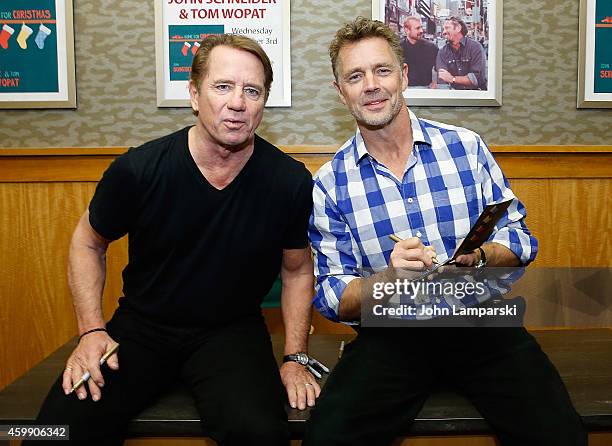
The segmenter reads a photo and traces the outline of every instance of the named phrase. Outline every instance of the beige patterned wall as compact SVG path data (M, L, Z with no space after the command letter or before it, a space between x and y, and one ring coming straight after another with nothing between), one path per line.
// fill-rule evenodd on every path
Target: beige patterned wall
M191 123L193 118L188 109L160 109L156 108L153 0L74 0L78 110L0 111L0 147L67 147L136 145ZM469 127L480 133L492 144L612 144L612 110L576 110L578 0L505 0L504 5L503 106L499 108L414 108L422 116ZM367 0L291 0L293 107L283 109L268 109L259 133L278 144L339 144L352 132L353 124L331 87L331 75L326 48L335 30L345 21L359 15L369 16L371 5Z

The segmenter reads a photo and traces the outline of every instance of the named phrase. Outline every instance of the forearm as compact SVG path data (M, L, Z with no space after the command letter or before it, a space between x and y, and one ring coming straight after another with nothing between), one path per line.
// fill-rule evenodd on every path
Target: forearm
M105 281L106 266L105 261L107 244L95 238L89 231L93 231L89 225L87 212L82 218L73 236L69 251L68 266L68 282L72 294L74 307L78 325L79 334L94 328L105 327L102 306L102 297Z
M293 265L285 260L281 273L282 288L281 295L281 305L283 320L285 328L285 354L291 354L302 351L307 351L308 345L308 337L311 323L312 301L314 290L314 282L312 261L309 249L299 255L303 258L298 261L299 265Z
M487 266L508 267L520 266L520 261L514 252L502 244L494 242L484 243L482 247L485 253L487 261Z
M361 319L362 302L365 300L372 297L373 293L374 283L381 282L387 282L393 280L391 273L391 269L387 269L371 276L366 278L358 278L351 281L346 287L342 295L339 303L338 314L340 320L347 322L355 321Z

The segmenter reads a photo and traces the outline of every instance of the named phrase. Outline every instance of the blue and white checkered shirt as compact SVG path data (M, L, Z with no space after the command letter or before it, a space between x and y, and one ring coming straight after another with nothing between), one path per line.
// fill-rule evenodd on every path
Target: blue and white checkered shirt
M315 175L313 196L314 206L310 221L309 232L315 257L316 291L314 303L319 312L329 319L338 321L339 302L346 286L354 279L383 270L387 267L394 243L388 236L394 233L403 239L415 236L420 238L424 245L434 245L438 260L443 261L449 258L475 222L486 205L514 198L506 213L502 216L489 240L507 246L525 266L536 257L538 243L525 225L526 209L509 188L509 184L488 148L479 135L467 129L418 118L410 111L410 116L414 145L401 181L369 154L359 131L339 149L331 161L325 164Z

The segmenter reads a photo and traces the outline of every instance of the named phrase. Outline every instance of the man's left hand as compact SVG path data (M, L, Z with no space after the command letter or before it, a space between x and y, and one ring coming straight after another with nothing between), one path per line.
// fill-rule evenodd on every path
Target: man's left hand
M283 364L280 369L281 378L287 392L289 402L291 407L303 410L307 407L312 407L315 405L315 400L320 394L321 389L314 376L303 366L293 361L290 361Z
M456 261L455 261L457 265L468 267L473 267L477 265L480 260L480 251L478 250L473 251L473 252L457 256Z

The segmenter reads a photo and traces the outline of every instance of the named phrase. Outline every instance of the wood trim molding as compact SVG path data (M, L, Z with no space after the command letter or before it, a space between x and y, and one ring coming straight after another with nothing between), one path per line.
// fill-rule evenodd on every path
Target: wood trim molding
M0 148L0 183L15 182L97 182L104 171L114 158L126 151L128 147L75 148ZM492 151L509 179L596 178L612 178L612 146L493 146ZM301 161L313 172L332 157L337 148L333 146L318 146L289 145L280 147L283 151Z
M73 147L59 148L55 147L41 148L0 148L0 157L7 156L68 156L101 155L119 155L127 151L128 146L116 146L114 147ZM604 154L612 153L612 145L579 145L575 146L563 145L494 145L489 147L493 153L541 154L588 153ZM338 150L339 146L324 145L281 145L280 148L285 152L291 154L333 154Z

